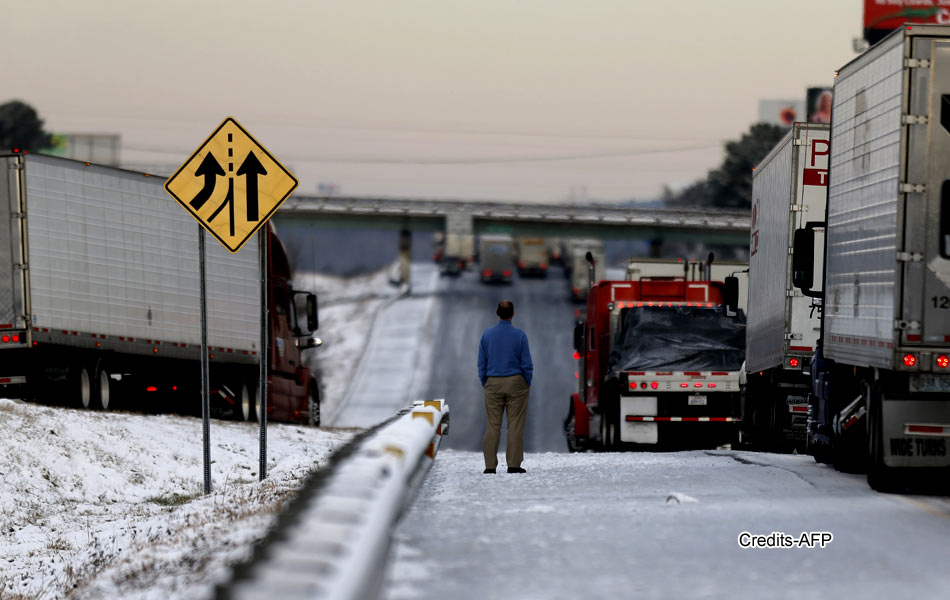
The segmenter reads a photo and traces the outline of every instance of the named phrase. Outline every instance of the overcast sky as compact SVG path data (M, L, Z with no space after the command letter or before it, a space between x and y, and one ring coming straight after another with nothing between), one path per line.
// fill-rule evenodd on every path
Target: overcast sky
M676 189L702 177L722 160L722 141L737 138L756 119L759 98L800 98L808 86L831 85L835 69L853 58L852 39L860 35L862 0L439 0L243 1L34 0L4 3L3 27L7 58L0 62L0 102L16 98L35 106L51 132L121 133L123 162L177 168L226 116L232 115L302 180L299 193L315 193L320 183L333 183L346 195L554 201L652 199L667 185Z

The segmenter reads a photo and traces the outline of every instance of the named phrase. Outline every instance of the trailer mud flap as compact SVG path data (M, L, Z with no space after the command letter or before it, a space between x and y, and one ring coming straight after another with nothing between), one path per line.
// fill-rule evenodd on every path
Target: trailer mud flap
M644 444L658 444L658 425L654 422L629 422L623 419L620 424L620 438L622 442Z
M658 425L654 422L633 422L627 421L626 417L630 415L639 416L656 416L658 398L654 396L620 396L620 438L621 442L644 444L658 444Z
M892 467L941 467L950 466L950 402L943 398L931 400L894 400L884 399L883 404L883 453L885 465Z

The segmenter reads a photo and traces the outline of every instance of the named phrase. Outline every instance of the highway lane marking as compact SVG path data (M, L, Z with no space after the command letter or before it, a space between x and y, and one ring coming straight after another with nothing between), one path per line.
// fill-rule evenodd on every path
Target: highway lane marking
M899 495L897 497L935 516L946 519L950 519L950 512L942 511L937 507L918 499L912 497Z

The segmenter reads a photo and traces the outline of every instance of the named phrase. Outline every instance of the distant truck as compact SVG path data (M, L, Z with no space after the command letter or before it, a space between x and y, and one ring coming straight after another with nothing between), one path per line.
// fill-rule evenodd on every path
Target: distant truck
M594 239L578 239L568 241L568 254L566 258L566 268L570 284L570 295L572 302L579 303L586 301L589 292L590 282L586 257L587 253L591 253L595 263L594 282L600 281L606 278L605 269L605 254L602 240Z
M525 277L527 276L546 277L550 261L547 241L543 238L529 238L521 237L516 239L515 246L516 260L519 276Z
M809 250L822 242L814 227L795 231L792 272L795 285L806 294L820 289L823 297L821 344L813 362L807 438L808 452L845 470L867 469L869 485L879 490L900 487L905 479L945 478L950 462L950 244L950 53L950 27L907 24L841 68L835 78L824 242L824 265L809 258Z
M505 234L485 234L480 236L479 250L480 260L480 275L482 283L499 282L511 283L515 261L515 251L512 236Z
M439 264L440 274L456 276L466 269L473 259L474 253L474 235L452 232L440 234L439 245L436 260Z
M723 282L668 277L644 278L634 281L600 281L590 287L585 318L574 325L574 357L580 362L577 371L578 391L571 397L564 429L570 451L589 449L614 450L630 444L660 445L670 448L709 446L734 442L738 430L741 370L745 352L745 316L735 305L725 306L728 295L736 296L737 284L729 295Z
M828 181L829 125L797 123L754 170L752 189L753 204L751 229L746 373L747 381L743 405L743 420L740 426L743 444L761 449L804 450L810 380L807 370L818 344L821 322L820 284L806 295L793 285L793 241L796 230L809 228L817 235L823 235ZM805 249L809 261L818 267L816 274L820 280L820 266L823 262L823 244L816 249Z
M163 189L163 178L49 156L16 154L0 157L0 394L28 398L65 400L69 405L106 410L117 408L196 410L200 405L200 359L198 225ZM257 236L233 256L215 242L207 246L208 335L212 400L241 420L256 419L260 353L261 279ZM276 420L320 424L319 388L313 373L301 363L302 352L319 344L310 336L317 326L316 296L293 290L287 254L272 228L267 229L270 257L269 283L268 416Z

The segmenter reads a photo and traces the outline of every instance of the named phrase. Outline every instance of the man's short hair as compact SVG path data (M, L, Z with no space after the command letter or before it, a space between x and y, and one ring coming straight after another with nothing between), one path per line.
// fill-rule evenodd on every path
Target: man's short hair
M514 313L514 307L512 302L508 300L502 300L498 305L496 313L500 319L504 320L508 320L512 318Z

